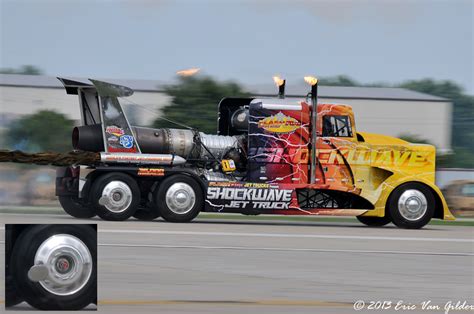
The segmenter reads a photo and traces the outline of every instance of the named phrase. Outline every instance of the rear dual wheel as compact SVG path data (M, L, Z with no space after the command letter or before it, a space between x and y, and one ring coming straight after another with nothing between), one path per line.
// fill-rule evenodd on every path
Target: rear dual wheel
M148 221L154 220L160 216L159 211L153 202L148 202L145 206L139 207L141 194L138 184L134 178L126 174L116 172L99 176L94 182L91 189L91 196L94 209L101 218L105 220L122 221L127 219L133 216L139 220Z
M76 196L58 196L59 203L66 213L73 217L78 218L93 218L96 214L96 210L88 204L86 203L84 199L80 199Z
M140 207L138 209L133 215L133 217L139 220L144 221L151 221L159 217L160 217L160 213L157 207L151 202L149 202L146 206Z
M96 178L91 187L91 202L97 213L102 219L106 220L121 221L127 219L136 213L141 197L139 186L135 179L126 174L117 172L112 172Z
M198 215L204 204L204 199L202 189L198 182L189 176L183 175L174 175L163 180L155 191L153 198L154 202L158 207L162 217L167 221L172 222L188 222L194 219Z
M140 189L135 179L127 174L117 172L113 172L97 177L91 186L90 197L92 209L100 217L105 220L109 220L120 221L125 220L133 216L140 220L145 220L149 221L161 216L167 221L174 222L188 222L194 219L199 213L204 203L203 190L197 181L190 177L185 175L174 175L163 180L155 190L152 196L152 201L143 207L139 207L141 195Z

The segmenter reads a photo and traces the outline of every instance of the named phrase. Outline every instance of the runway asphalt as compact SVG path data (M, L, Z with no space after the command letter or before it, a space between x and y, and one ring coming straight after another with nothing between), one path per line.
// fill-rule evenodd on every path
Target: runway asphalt
M361 300L366 304L358 313L445 313L446 302L461 302L474 307L474 227L431 225L421 230L402 230L391 225L381 228L368 228L358 224L343 222L330 222L312 223L307 222L210 220L200 219L188 224L174 224L161 221L143 222L132 220L121 222L105 222L98 219L86 220L75 219L64 215L0 214L1 223L97 223L99 227L99 312L108 313L355 313L354 302ZM384 301L389 310L367 309L371 301ZM430 301L431 306L439 306L440 310L422 310L423 301ZM466 313L471 311L450 309L449 313ZM27 305L21 304L16 310L30 309ZM4 250L2 246L0 255L3 268ZM0 240L4 246L4 237L2 229Z

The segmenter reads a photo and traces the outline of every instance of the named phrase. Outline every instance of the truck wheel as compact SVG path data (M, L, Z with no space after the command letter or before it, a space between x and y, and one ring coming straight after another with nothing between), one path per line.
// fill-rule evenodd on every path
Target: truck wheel
M86 206L78 197L74 196L58 196L59 203L66 213L73 217L78 218L90 218L95 217L96 213L95 209L90 206Z
M188 222L195 218L199 214L204 202L202 190L198 182L197 182L192 178L185 175L175 175L165 179L159 186L158 189L155 189L154 198L155 203L159 209L162 216L166 221L173 222Z
M88 226L72 225L33 225L23 231L17 240L12 251L11 270L16 290L20 291L26 302L37 309L46 310L79 310L92 303L97 303L97 257L96 253L97 237L95 230ZM32 275L35 271L35 267L43 265L48 269L40 274Z
M358 216L356 217L358 221L368 226L375 227L379 226L383 226L391 222L391 218L387 215L383 217L374 217Z
M423 227L430 221L434 214L435 204L435 199L429 188L420 183L411 182L400 185L392 192L387 203L389 213L395 225L401 228L414 229L418 229Z
M133 217L139 220L146 221L151 221L159 217L160 217L160 213L158 209L155 205L151 204L149 204L145 207L141 207L134 213Z
M97 213L102 219L107 220L121 221L130 218L136 211L140 201L140 191L137 182L130 176L122 173L114 172L106 174L95 179L91 189L91 200L93 205L97 211Z

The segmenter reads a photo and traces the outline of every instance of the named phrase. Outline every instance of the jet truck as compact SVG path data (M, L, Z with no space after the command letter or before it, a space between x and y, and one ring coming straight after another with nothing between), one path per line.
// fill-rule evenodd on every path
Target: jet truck
M97 215L106 220L125 220L132 217L142 220L151 220L161 216L164 220L172 222L190 222L201 212L236 213L247 214L356 216L359 221L368 226L381 226L392 222L400 228L421 228L433 218L449 220L454 219L439 188L435 184L435 147L424 144L416 144L392 137L358 131L352 107L341 104L317 103L317 79L309 77L308 96L304 99L284 98L284 80L279 85L279 96L274 98L223 98L217 106L217 134L207 134L181 124L176 128L149 128L130 125L120 101L134 92L130 88L95 80L85 82L59 78L68 94L77 95L81 114L81 125L73 128L72 143L75 150L97 153L100 157L96 162L57 168L56 193L64 210L74 217L85 218Z

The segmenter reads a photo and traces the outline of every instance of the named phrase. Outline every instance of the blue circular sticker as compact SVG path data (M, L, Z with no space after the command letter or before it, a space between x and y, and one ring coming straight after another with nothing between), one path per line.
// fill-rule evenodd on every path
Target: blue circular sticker
M127 148L131 148L133 147L133 143L134 139L133 136L129 135L123 135L121 136L120 137L120 143L123 147Z

